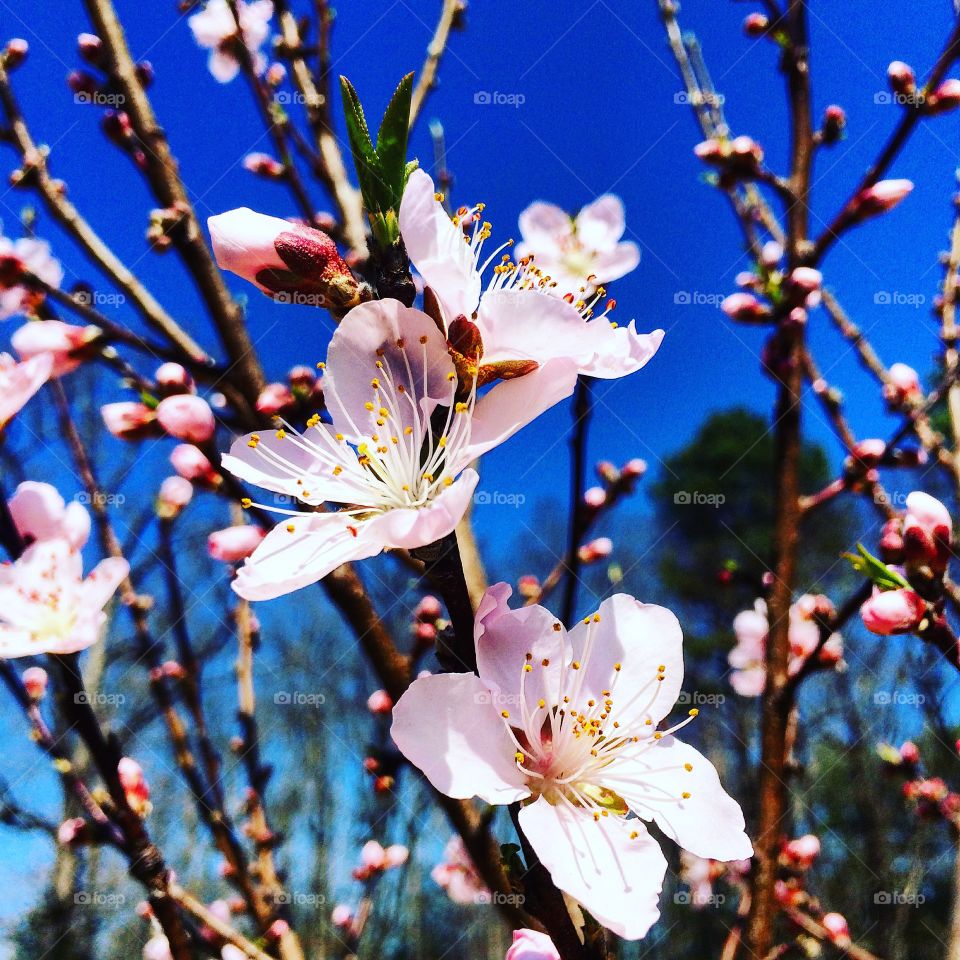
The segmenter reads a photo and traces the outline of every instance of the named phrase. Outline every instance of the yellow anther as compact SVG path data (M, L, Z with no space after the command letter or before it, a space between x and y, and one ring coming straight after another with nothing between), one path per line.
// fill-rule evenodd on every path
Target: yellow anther
M654 733L653 739L658 740L662 739L663 735L660 731Z
M378 378L371 378L371 387L375 389L380 389L380 383Z
M637 839L639 835L640 834L636 831L632 831L630 834L630 839Z
M538 701L538 705L541 709L545 708L546 704L545 700L541 697Z
M317 368L321 370L325 370L326 365L325 362L321 361L316 364Z
M333 469L333 474L336 476L342 473L343 468L339 465L336 465Z
M693 769L693 765L690 763L684 763L684 768L687 772L691 772Z
M553 630L556 632L560 632L562 628L562 626L559 622L555 622L553 626Z
M373 403L369 401L364 404L365 409L372 412L375 408Z
M526 673L532 672L532 666L528 663L526 664L525 664L523 668Z
M286 432L283 428L276 430L276 436L278 440L283 440L286 436Z
M523 763L525 758L523 753L519 751L515 753L515 759L517 763Z
M292 523L290 523L286 525L286 530L290 533L296 532L295 531L295 525Z
M685 791L681 794L682 799L687 800L685 799L690 799L692 793Z
M504 710L502 711L501 712L501 716L505 719L509 719L510 715L508 710Z
M614 665L614 669L616 672L620 672L622 668L622 664L620 663L615 663Z
M599 613L595 613L593 616L593 622L597 623L600 622L601 617L600 617Z
M694 708L689 711L688 715L691 717L696 717L699 713L699 709L695 708Z
M577 670L581 669L580 668L580 662L578 661L573 661L571 664L572 669Z
M240 502L243 509L249 509L252 505L252 500L247 497L243 497Z

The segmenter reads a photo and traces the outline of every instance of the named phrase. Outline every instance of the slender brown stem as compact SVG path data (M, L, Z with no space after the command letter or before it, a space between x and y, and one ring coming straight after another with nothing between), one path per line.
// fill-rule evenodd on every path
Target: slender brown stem
M434 87L441 59L446 48L450 33L456 18L463 6L463 0L443 0L439 21L427 50L427 55L412 93L410 117L410 129L414 126L426 99Z
M581 563L579 555L579 548L587 522L587 510L584 500L586 473L587 447L591 414L591 383L589 378L580 376L577 383L572 408L574 424L571 440L571 489L570 520L566 560L566 572L561 609L562 623L571 624L574 616Z

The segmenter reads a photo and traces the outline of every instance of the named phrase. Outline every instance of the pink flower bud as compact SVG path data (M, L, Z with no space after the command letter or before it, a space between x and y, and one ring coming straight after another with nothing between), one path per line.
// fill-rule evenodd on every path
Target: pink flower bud
M822 275L820 271L809 267L797 267L790 275L790 281L791 285L805 294L809 294L820 290L822 283Z
M212 487L219 484L220 478L207 456L198 448L191 444L178 444L171 453L170 462L178 474L185 479L203 484Z
M906 179L893 179L881 181L862 191L852 200L848 212L849 222L856 223L891 210L901 202L913 189L913 183Z
M607 497L606 493L603 488L596 486L587 489L584 494L583 499L585 504L593 509L597 509L603 506L606 501Z
M431 623L437 620L441 616L442 608L440 601L435 597L431 595L425 595L419 602L414 611L414 615L415 619L425 622Z
M268 937L273 940L280 940L289 933L291 929L289 924L285 920L279 919L272 923L266 932Z
M837 944L849 943L850 939L850 933L847 921L843 915L835 912L831 912L824 915L821 922L827 931L831 941Z
M279 63L272 63L267 70L265 75L265 79L268 85L275 87L282 83L287 75L287 71L284 65Z
M830 105L825 110L821 128L821 135L823 143L829 145L836 143L840 139L847 124L846 114L842 107L835 105Z
M92 63L96 63L99 58L102 48L102 43L100 38L94 34L85 32L79 34L77 38L77 45L78 51L81 57L88 62Z
M614 483L619 477L619 472L613 463L609 461L599 461L595 467L595 472L599 478L608 483Z
M193 495L193 487L190 481L180 476L172 476L166 478L161 484L158 496L156 508L158 516L164 519L174 519L190 501Z
M912 764L918 763L920 759L920 751L916 744L911 741L905 741L900 747L899 752L900 756L905 763Z
M317 376L314 370L305 365L296 365L287 374L291 389L295 390L310 391L316 386Z
M194 389L194 381L190 374L180 363L168 362L161 365L155 373L155 380L160 394L166 396L183 393L191 393Z
M208 553L212 558L230 563L236 563L249 557L267 534L258 526L246 524L242 524L215 531L208 536Z
M886 442L882 439L876 438L870 438L858 442L854 447L851 454L862 464L869 467L873 467L879 464L886 452L887 448Z
M912 631L924 617L926 610L926 603L917 593L907 587L894 590L882 591L877 590L861 607L860 612L865 628L878 635L893 635Z
M143 946L143 960L173 960L172 953L168 940L163 934L156 934Z
M952 532L952 521L948 510L939 500L921 491L914 491L906 498L906 512L903 523L904 556L907 563L929 565L935 572L941 572L945 569L949 557Z
M437 628L433 623L423 622L418 622L413 625L413 635L419 646L427 646L431 645L435 642L437 635Z
M888 67L887 74L890 87L895 93L901 96L910 96L916 91L916 80L914 72L910 66L901 61L892 61Z
M254 283L263 293L291 300L290 294L296 292L312 298L316 305L325 306L336 316L340 316L363 299L366 294L340 255L332 239L321 231L241 208L209 218L208 225L218 266Z
M647 470L647 463L643 459L637 458L633 458L621 467L621 474L626 478L634 479L643 476Z
M405 846L401 844L394 844L387 847L384 853L384 857L385 869L397 868L406 863L409 858L409 849Z
M933 93L928 96L926 104L927 113L936 114L945 113L960 106L960 79L950 78L941 83Z
M264 387L257 399L256 407L259 412L267 416L275 416L290 411L296 404L296 399L292 392L287 385L280 383L272 383Z
M384 869L386 861L386 852L382 845L376 840L370 840L362 847L360 855L360 861L361 867L369 871L375 871Z
M389 714L393 708L393 700L385 690L380 689L373 692L368 698L367 703L367 707L370 712L374 714Z
M194 443L204 443L213 437L216 425L214 415L207 401L201 397L190 394L179 394L163 399L157 407L156 414L160 426L170 435L176 438Z
M142 817L147 815L150 811L150 791L141 767L136 761L128 757L122 757L118 765L118 775L128 803L133 811Z
M250 172L267 179L282 179L286 173L284 165L266 153L254 152L245 156L243 160L243 167Z
M527 599L539 597L541 590L540 580L534 575L527 574L519 577L517 582L519 595Z
M334 926L340 928L344 928L351 925L353 918L353 914L349 907L343 904L336 905L331 913L331 920Z
M744 292L739 292L727 296L721 303L721 310L732 319L738 322L749 323L762 323L769 319L770 315L768 308L763 304L752 294Z
M83 819L79 817L65 820L58 828L57 837L59 843L64 846L79 845L85 842L87 838L87 822Z
M768 270L774 269L778 265L784 254L783 246L776 241L770 240L763 245L760 256L760 263ZM755 274L749 274L755 279L757 279Z
M87 346L101 334L100 329L94 326L76 326L57 320L30 321L15 332L11 339L12 346L23 361L44 353L53 355L53 367L52 376L59 377L77 368L88 356Z
M613 543L609 538L603 537L594 540L587 544L581 545L578 551L578 555L582 562L587 564L596 562L609 556L613 548Z
M20 38L12 38L7 44L3 52L3 61L5 68L9 71L13 71L24 62L28 54L29 48L28 42L24 39Z
M769 26L769 19L764 15L758 12L755 12L748 15L743 22L743 29L745 34L749 37L756 38L764 35Z
M887 563L899 563L902 559L903 546L902 527L902 519L894 518L884 523L879 544L881 558Z
M811 834L789 841L784 844L782 852L785 859L789 864L800 869L808 869L820 853L821 845L819 838Z
M155 411L138 401L124 401L103 405L100 412L106 429L115 437L122 439L139 439L152 433L155 426L156 418Z
M559 953L548 935L531 929L524 928L513 931L513 941L505 956L505 960L561 960Z
M920 381L916 370L906 364L897 362L889 368L887 381L884 386L883 394L885 399L891 403L898 403L918 396L921 391Z
M48 683L48 673L41 667L34 666L25 669L21 675L22 682L28 694L33 700L38 701L42 699L45 695Z

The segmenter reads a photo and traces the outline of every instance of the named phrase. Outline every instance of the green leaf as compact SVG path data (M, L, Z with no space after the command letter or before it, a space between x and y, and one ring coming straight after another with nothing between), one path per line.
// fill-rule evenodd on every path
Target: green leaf
M380 168L380 162L372 142L363 109L355 89L346 77L341 76L341 88L348 136L362 194L367 209L372 213L382 208L383 189L384 180Z
M379 130L376 147L381 172L386 182L385 185L390 194L390 206L398 210L405 183L407 160L406 160L411 102L414 75L412 72L403 77L396 89L384 113Z
M910 584L906 579L869 552L862 544L857 543L858 554L846 553L842 555L850 561L854 569L868 578L880 589L884 591L900 589L905 587L909 588Z

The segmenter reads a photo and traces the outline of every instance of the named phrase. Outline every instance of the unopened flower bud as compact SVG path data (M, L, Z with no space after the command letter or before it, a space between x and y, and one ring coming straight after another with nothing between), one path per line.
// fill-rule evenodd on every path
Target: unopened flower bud
M721 310L734 321L745 323L763 323L770 319L770 310L751 293L739 292L727 296L721 303Z
M583 499L586 505L594 509L598 509L605 504L607 497L606 493L603 488L596 486L587 489L584 494Z
M190 501L193 495L193 487L190 481L177 475L166 478L161 484L156 505L156 511L159 518L168 520L175 518Z
M822 142L827 145L832 145L840 140L847 124L846 114L842 107L835 105L830 105L825 110L821 128L821 134Z
M100 411L106 429L115 437L129 440L141 438L150 434L154 431L156 418L155 412L144 404L136 401L125 401L103 405Z
M340 255L332 239L319 230L256 213L245 207L209 218L208 224L218 265L255 284L261 291L278 299L295 293L314 298L316 305L326 306L334 316L341 317L346 311L369 297L369 293L356 279Z
M389 775L385 775L376 778L374 782L374 791L377 793L385 793L389 792L393 789L395 782L395 778Z
M824 915L821 921L829 936L832 942L839 945L849 944L850 940L850 933L847 921L841 913L831 912Z
M264 78L267 84L272 87L276 87L280 85L287 76L287 71L285 65L275 62L271 63L265 74Z
M814 835L809 834L797 839L787 841L783 846L782 851L783 858L789 865L799 869L808 869L819 855L821 848L820 840Z
M887 444L883 439L877 438L863 439L855 444L852 451L853 456L862 466L873 467L879 465L887 450Z
M920 758L920 753L919 749L915 743L911 741L905 741L898 750L902 761L908 764L915 764L919 762Z
M119 762L117 770L119 779L129 805L136 814L141 817L147 816L151 809L149 787L145 779L142 768L135 760L129 757L123 757Z
M847 218L850 223L858 223L869 218L886 212L892 209L904 199L913 189L913 183L905 179L893 179L881 181L861 191L851 202L847 212Z
M875 590L873 595L861 606L860 612L864 625L870 632L884 636L911 632L916 628L926 614L926 603L916 592L908 588L883 591Z
M539 597L541 592L541 587L539 579L534 575L523 575L518 578L518 591L520 595L526 599L530 599Z
M925 565L938 574L944 572L950 553L950 544L952 533L952 521L948 510L939 500L921 491L914 491L906 498L906 512L903 523L904 558L908 565Z
M192 393L194 389L194 382L192 377L189 373L180 363L168 362L161 365L156 371L154 377L158 390L162 396L168 396L185 393Z
M647 462L640 458L633 458L623 465L621 472L622 476L629 479L635 479L641 477L646 473L648 467Z
M957 108L960 104L960 79L950 78L941 83L927 98L925 106L927 114L941 114Z
M102 332L97 326L76 326L57 320L44 320L27 323L14 332L10 342L20 358L25 360L42 353L52 354L54 362L52 376L59 377L71 372L92 356L92 343L98 340Z
M370 712L374 714L389 714L393 708L393 700L385 690L380 689L373 692L368 698L367 703L367 707Z
M778 265L784 254L783 246L778 241L770 240L765 243L762 247L759 260L762 265L768 270L772 270ZM755 279L755 275L751 274Z
M178 444L170 454L170 462L178 474L185 479L211 488L217 486L220 481L220 477L208 458L199 448L192 444Z
M38 701L42 699L45 695L48 683L48 674L42 667L33 666L24 670L21 676L21 680L28 694L33 700Z
M916 92L916 79L913 69L907 64L902 61L893 61L888 65L887 76L891 90L900 97L910 97Z
M885 521L879 542L880 557L885 563L899 563L902 559L903 548L902 521L899 517Z
M60 844L64 846L78 846L86 843L89 838L88 826L86 822L83 818L78 817L65 820L59 827L57 833L57 839Z
M80 57L89 63L98 64L102 50L102 43L100 38L94 34L85 32L79 34L77 38L77 47Z
M296 399L289 387L281 383L270 383L265 386L258 397L256 407L259 412L267 416L273 416L282 415L291 411L296 406Z
M593 563L605 558L612 552L613 546L612 542L609 538L601 537L579 547L578 551L578 555L581 561L586 564Z
M254 152L244 156L243 165L245 169L254 174L265 178L278 180L284 177L286 171L284 165L266 153Z
M178 439L196 443L204 443L213 437L216 425L213 413L207 401L201 397L190 394L179 394L162 399L157 408L156 415L160 426L170 435Z
M883 395L887 402L893 405L904 402L905 400L917 398L921 392L920 380L916 370L906 364L897 362L889 368L887 380L883 389Z
M278 919L272 923L266 932L268 938L275 940L280 940L290 932L290 925L284 919Z
M12 71L18 68L25 60L28 54L29 48L28 42L24 39L20 38L12 38L7 44L2 54L4 67L8 71Z
M258 526L247 524L241 524L212 532L208 538L208 553L214 559L230 563L237 563L250 556L266 535L264 530Z
M331 913L331 921L333 925L339 928L344 928L350 926L353 919L353 915L349 907L343 904L336 905Z
M595 471L598 477L607 483L615 483L619 477L619 472L613 463L609 461L601 461L596 464Z
M748 15L743 22L743 29L745 34L749 37L756 38L764 35L769 27L769 19L764 15L758 12L755 12Z
M414 617L418 620L431 623L435 621L439 618L442 612L442 607L440 601L435 597L431 595L426 595L422 597L414 611Z

